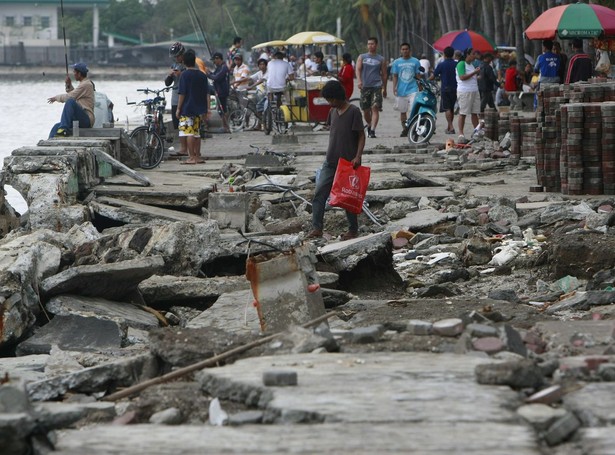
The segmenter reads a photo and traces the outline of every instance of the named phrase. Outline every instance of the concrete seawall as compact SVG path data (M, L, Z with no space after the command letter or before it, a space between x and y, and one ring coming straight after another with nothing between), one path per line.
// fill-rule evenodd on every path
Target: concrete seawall
M89 66L90 70L90 75L96 78L96 80L144 80L157 79L168 70L169 65L163 65L152 67L129 67L123 66L119 67L101 66L94 64ZM39 81L47 79L56 80L65 77L66 71L64 66L0 66L0 81L11 81L15 80L26 81Z

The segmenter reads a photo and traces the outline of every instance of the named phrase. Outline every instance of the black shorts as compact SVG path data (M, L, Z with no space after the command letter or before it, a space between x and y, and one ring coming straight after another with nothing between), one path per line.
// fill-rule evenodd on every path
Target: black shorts
M445 89L447 90L442 90L441 95L440 112L454 111L455 105L457 98L456 94L456 90L451 90Z

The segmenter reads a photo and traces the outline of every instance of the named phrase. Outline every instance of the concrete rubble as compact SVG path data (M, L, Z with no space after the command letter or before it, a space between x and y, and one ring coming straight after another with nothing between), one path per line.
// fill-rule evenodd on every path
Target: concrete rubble
M2 208L0 255L0 446L14 453L131 453L137 449L144 453L196 452L269 453L425 453L430 452L539 454L557 446L558 453L609 453L615 443L611 428L615 422L615 287L615 198L606 195L576 196L530 191L536 180L533 157L509 153L510 144L480 136L470 147L446 149L442 134L422 148L370 142L363 161L373 169L359 239L337 241L347 222L342 211L327 210L324 238L307 243L314 175L324 152L328 133L296 132L288 153L251 155L236 151L264 137L246 133L206 141L205 166L180 166L170 160L137 180L110 165L102 153L134 166L134 155L122 139L78 138L41 142L36 148L16 150L6 163L1 178L24 193L30 210L19 218L6 203ZM149 387L120 400L105 401L113 394L218 356L215 366ZM329 313L329 319L310 328L301 325ZM177 424L181 426L182 441L176 440Z

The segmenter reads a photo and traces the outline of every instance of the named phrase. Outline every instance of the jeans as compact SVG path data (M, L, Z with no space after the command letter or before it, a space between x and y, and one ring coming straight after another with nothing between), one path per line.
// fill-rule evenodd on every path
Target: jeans
M325 162L320 170L316 184L315 194L312 203L312 228L323 231L325 209L327 200L331 191L336 170L337 164L333 165L327 162ZM358 218L356 214L346 211L346 215L349 226L349 231L356 233L358 230Z
M73 121L79 121L79 128L89 128L92 126L89 118L87 114L84 110L73 98L69 98L64 104L64 106L61 117L60 123L56 123L51 130L49 138L55 137L58 129L62 128L66 130L72 130L73 125Z

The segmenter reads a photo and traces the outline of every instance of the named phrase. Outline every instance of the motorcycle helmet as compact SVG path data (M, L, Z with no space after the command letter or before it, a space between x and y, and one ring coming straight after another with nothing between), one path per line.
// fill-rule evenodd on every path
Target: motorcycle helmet
M172 57L176 57L182 55L185 51L185 49L181 42L176 42L170 47L169 52L169 56Z

